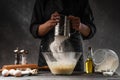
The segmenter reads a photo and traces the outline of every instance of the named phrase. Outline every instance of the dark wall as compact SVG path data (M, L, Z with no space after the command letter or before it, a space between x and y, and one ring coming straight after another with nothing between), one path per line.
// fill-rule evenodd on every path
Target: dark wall
M39 46L40 40L34 39L30 33L29 30L29 26L31 18L33 6L35 0L0 0L0 56L0 67L1 67L5 64L13 64L14 62L14 57L13 50L17 47L21 48L19 49L24 49L29 50L28 61L30 63L37 63ZM90 45L94 48L94 50L102 48L108 48L114 50L120 57L119 52L120 54L120 32L119 34L120 27L119 29L120 21L120 11L119 0L90 0L91 8L92 8L95 19L95 24L97 28L97 32L95 36L92 39L85 41L85 45L86 47ZM118 69L117 72L120 72L120 69Z
M39 41L33 38L29 31L29 27L32 13L33 6L34 4L34 0L1 0L0 3L0 55L1 53L0 60L0 67L5 64L10 64L14 63L14 57L13 50L17 48L15 47L19 47L21 49L29 50L29 52L28 59L29 63L37 63L38 50L39 46L38 48Z

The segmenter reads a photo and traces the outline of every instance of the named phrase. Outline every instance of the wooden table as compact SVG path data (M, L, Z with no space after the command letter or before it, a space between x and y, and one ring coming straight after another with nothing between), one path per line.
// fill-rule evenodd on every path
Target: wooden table
M7 77L0 76L0 80L120 80L120 76L116 74L112 76L104 76L100 73L87 74L85 73L75 72L71 75L54 75L47 71L43 71L45 72L39 72L39 74L30 76L26 75L21 77L15 77L11 76Z

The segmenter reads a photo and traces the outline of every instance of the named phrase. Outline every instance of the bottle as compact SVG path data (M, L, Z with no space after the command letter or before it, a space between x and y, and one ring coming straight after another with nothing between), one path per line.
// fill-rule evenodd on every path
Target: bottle
M92 49L91 47L88 47L88 53L87 58L85 63L85 67L86 71L87 74L95 72L94 71L94 69L92 57L93 54Z
M15 58L14 63L15 65L20 64L20 58L19 49L17 47L14 51Z
M21 64L23 65L27 64L27 58L28 50L20 50L21 58Z

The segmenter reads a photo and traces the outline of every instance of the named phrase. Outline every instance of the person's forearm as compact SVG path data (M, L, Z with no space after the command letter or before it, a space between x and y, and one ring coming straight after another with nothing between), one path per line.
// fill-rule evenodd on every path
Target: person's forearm
M49 32L52 28L56 26L56 25L59 21L60 17L58 12L53 12L55 13L51 14L51 18L43 24L39 25L38 34L39 36L43 36Z
M51 19L47 21L43 24L39 25L38 32L39 37L40 36L44 36L46 34L54 27L56 26L54 25L56 25L58 21L54 20L51 20Z
M38 35L41 36L43 36L48 33L51 28L50 27L45 25L46 24L42 24L40 25L39 26L38 31Z
M81 23L80 26L81 26L79 30L82 35L86 37L90 34L90 28L86 25Z

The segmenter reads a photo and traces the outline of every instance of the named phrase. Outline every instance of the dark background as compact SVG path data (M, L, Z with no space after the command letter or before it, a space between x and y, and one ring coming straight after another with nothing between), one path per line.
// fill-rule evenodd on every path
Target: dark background
M28 61L28 63L37 63L38 58L39 46L40 40L36 39L33 38L29 31L29 27L32 13L34 2L36 0L0 0L0 67L1 67L6 64L13 64L14 62L14 57L13 50L17 47L19 47L21 49L29 50ZM92 46L94 50L106 48L114 50L119 56L120 58L120 31L119 33L120 27L119 29L120 23L120 5L119 7L120 0L89 0L90 2L91 8L92 8L95 19L95 24L97 29L97 33L96 34L92 39L85 41L84 40L85 50L86 52L86 48L89 46ZM119 69L118 67L117 72L120 73L120 68ZM87 52L83 53L85 54Z

